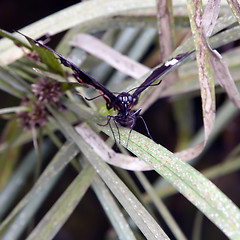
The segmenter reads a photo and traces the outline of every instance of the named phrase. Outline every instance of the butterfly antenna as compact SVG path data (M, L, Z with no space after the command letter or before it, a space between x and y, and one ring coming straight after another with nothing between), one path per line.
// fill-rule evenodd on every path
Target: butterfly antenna
M128 93L136 89L144 88L148 87L155 86L159 85L162 81L161 79L158 83L152 84L148 86L141 86L133 88L126 93Z
M85 99L85 100L90 101L102 96L102 95L97 96L92 98L88 98L77 92L75 93L80 96Z
M92 98L89 98L85 97L86 100L89 101L93 100L102 96L104 96L104 94L102 94L97 96L96 96Z

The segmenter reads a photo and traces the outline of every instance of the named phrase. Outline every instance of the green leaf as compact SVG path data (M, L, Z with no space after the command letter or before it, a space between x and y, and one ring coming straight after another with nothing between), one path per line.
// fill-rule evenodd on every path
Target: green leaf
M7 143L7 148L0 155L0 190L2 191L3 188L9 180L9 179L18 160L20 153L21 148L17 147L13 148L12 146L14 142L15 138L19 133L20 129L18 128L18 124L16 119L12 119L11 121L8 121L4 127L4 130L1 135L1 141ZM0 111L2 110L1 108Z
M17 45L22 46L29 49L30 51L31 49L32 48L28 46L30 45L28 45L14 36L14 35L2 29L0 29L0 36L5 37L11 40Z
M63 76L65 75L60 63L59 62L53 52L52 52L48 49L40 45L34 40L31 38L27 36L22 34L29 42L34 50L38 53L39 56L46 65L48 66L49 70L53 71L54 73L58 73Z

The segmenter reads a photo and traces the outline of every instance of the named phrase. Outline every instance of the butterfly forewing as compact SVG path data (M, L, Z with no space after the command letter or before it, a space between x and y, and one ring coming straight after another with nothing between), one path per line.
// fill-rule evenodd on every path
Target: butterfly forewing
M55 51L46 45L39 42L19 32L22 35L29 41L35 43L35 45L40 46L50 51L56 55L57 55L60 61L63 65L72 69L74 78L81 84L90 86L97 90L100 94L101 95L103 96L107 103L107 108L110 109L114 107L114 103L116 99L116 96L106 88L99 82L95 80L95 79L79 68L73 63L71 62L60 54Z
M159 67L152 72L149 77L147 77L145 81L139 86L133 94L133 97L138 97L141 93L143 91L152 84L158 79L171 69L175 67L186 58L193 53L193 52L194 51L183 54L180 54L170 60L169 60L165 62Z

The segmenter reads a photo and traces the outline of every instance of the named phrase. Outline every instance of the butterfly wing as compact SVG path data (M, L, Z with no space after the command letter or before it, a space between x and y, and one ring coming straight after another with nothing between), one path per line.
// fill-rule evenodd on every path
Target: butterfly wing
M136 100L141 93L143 91L152 84L159 78L168 71L173 68L177 65L194 52L195 51L192 51L184 54L180 54L170 60L169 60L165 62L159 67L153 71L151 75L140 85L132 95Z
M74 64L59 54L55 52L59 57L60 60L63 65L72 69L74 74L73 75L78 82L83 85L87 85L90 86L99 92L100 95L103 96L106 101L107 108L110 109L114 106L114 103L116 99L116 96L100 83L92 77L85 72L79 68Z
M116 96L100 83L92 77L85 72L79 68L73 63L49 47L19 32L17 33L19 33L25 37L28 41L33 42L38 46L38 45L46 49L47 49L56 55L57 55L60 61L63 65L72 69L74 78L81 84L84 85L90 86L95 89L103 96L106 101L107 105L107 108L110 109L114 107L114 103L116 100Z

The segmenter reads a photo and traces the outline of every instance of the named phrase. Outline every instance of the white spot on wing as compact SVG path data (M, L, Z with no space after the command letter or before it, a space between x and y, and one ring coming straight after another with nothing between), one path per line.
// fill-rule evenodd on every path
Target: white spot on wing
M171 65L172 66L179 62L179 60L172 58L174 59L172 59L168 61L166 61L165 66L170 66Z

